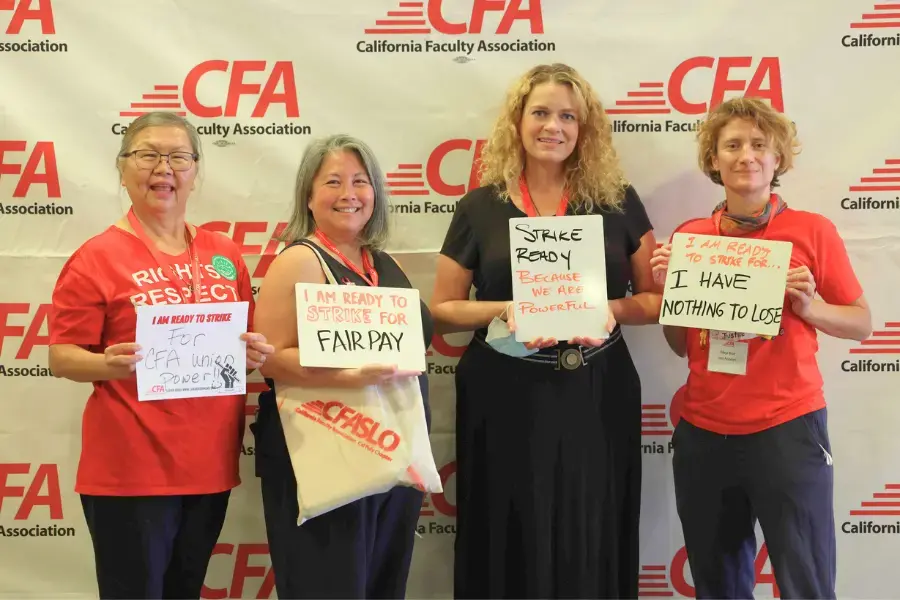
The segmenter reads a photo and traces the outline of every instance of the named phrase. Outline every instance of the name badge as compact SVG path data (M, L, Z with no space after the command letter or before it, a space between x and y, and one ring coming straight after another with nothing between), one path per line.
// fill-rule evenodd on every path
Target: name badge
M738 375L746 375L749 345L742 341L734 339L730 340L724 340L711 336L709 350L709 355L708 370L711 372L717 372Z
M710 338L714 340L727 341L739 341L752 339L758 337L757 334L751 333L710 330Z

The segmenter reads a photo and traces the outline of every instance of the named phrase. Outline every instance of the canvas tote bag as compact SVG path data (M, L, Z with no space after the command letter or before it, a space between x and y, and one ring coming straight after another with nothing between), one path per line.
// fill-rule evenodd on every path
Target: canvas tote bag
M412 377L357 389L297 387L276 382L276 401L297 485L298 524L364 497L388 491L398 485L413 487L425 492L439 493L443 491L430 445L422 395L417 378ZM316 254L329 284L339 285L318 249L311 248Z

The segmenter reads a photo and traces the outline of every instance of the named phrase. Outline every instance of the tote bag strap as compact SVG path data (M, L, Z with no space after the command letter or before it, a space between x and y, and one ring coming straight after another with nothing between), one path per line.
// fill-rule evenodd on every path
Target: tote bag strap
M335 285L339 285L333 273L321 253L318 247L313 243L307 240L301 240L298 242L308 247L314 252L318 259L321 267L329 284Z

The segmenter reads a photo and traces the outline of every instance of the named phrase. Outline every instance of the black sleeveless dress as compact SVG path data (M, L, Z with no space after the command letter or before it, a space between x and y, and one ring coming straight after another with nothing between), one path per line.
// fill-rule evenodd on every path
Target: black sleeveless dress
M298 506L295 480L275 398L275 381L265 379L270 389L260 394L256 421L249 426L255 437L255 473L261 480L264 515L278 598L404 598L414 542L414 535L424 494L411 487L397 486L388 492L367 497L297 525ZM374 251L373 262L382 287L412 288L411 282L387 253ZM366 286L365 280L311 242L300 240L286 247L302 244L318 249L340 284ZM420 301L424 340L427 349L433 334L433 319L425 303ZM431 422L427 375L423 373L419 378L429 430Z

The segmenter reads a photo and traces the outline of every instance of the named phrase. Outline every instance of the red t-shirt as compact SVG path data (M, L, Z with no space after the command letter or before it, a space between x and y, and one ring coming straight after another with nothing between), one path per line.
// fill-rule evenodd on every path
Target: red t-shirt
M707 369L709 358L708 331L688 327L687 342L689 373L681 416L694 425L721 434L748 434L770 428L825 406L823 383L816 357L818 346L816 329L794 314L789 298L785 295L780 334L771 339L756 337L744 342L749 345L746 375L711 372ZM864 293L853 270L843 242L834 225L826 218L818 214L787 208L772 220L765 234L765 239L793 243L790 269L807 265L814 277L818 294L828 304L849 305ZM685 222L675 232L719 235L711 217ZM764 236L761 230L744 237L760 239Z
M245 395L138 402L135 375L127 379L95 382L84 410L82 428L82 447L75 488L76 493L116 496L198 494L222 492L240 484L238 465L244 426ZM50 344L75 344L101 354L109 345L136 341L136 304L179 304L182 295L167 279L174 279L168 268L163 271L143 243L133 234L113 226L87 241L70 257L60 274L54 290L49 325ZM236 245L224 235L197 228L194 246L201 272L200 302L249 301L249 323L252 323L254 304L249 273ZM229 259L238 273L232 282L213 268L213 257L218 255ZM186 281L191 279L191 262L187 252L171 260Z

